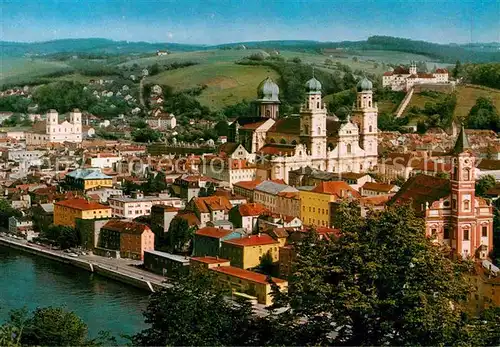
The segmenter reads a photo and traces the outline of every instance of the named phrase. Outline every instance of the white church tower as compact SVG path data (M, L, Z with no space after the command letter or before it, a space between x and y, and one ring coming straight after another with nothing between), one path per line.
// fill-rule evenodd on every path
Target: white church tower
M313 77L313 78L306 82L307 98L305 104L302 105L300 112L300 134L301 142L306 145L313 159L318 158L326 158L327 139L326 128L326 122L327 110L322 101L321 88L321 83Z
M48 111L46 118L46 134L50 135L56 133L56 129L59 123L58 117L59 119L58 113L56 110L52 109Z
M353 115L360 120L360 146L365 150L366 159L365 163L368 168L372 167L377 164L378 150L378 130L377 126L378 118L378 107L373 101L373 83L365 77L357 85L357 99L353 109Z
M70 122L73 126L72 133L80 134L82 131L82 115L79 109L75 109L71 112L70 113Z

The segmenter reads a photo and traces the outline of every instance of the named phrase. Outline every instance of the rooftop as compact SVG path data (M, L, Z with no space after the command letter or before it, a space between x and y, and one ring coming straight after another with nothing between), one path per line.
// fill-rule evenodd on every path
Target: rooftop
M205 256L203 257L193 257L192 256L191 261L203 263L208 264L216 264L230 262L230 260L217 257L209 256Z
M222 238L232 233L234 231L221 228L211 227L205 227L200 229L195 232L196 235L209 237L214 238Z
M346 182L342 181L328 181L326 182L322 182L315 187L315 188L311 190L312 192L328 194L335 195L339 198L350 197L348 196L357 198L361 196L357 191L350 187Z
M56 202L55 205L62 206L79 210L87 210L106 209L110 209L110 207L91 201L87 201L86 199L80 198L76 198L72 199Z
M152 231L147 225L141 223L130 221L113 220L109 220L102 228L108 230L116 231L122 233L137 234L141 234L146 231Z
M253 282L263 284L269 284L268 278L274 282L278 284L283 283L287 283L287 281L277 278L273 277L269 277L266 275L243 269L230 266L222 266L220 267L215 267L210 270L213 271L224 274L232 276Z
M189 264L190 258L185 256L177 255L165 252L154 250L145 250L144 253L148 253L164 258L172 260L177 262L184 263L186 263L183 265L185 265Z
M97 168L89 168L87 169L77 169L66 174L67 177L71 177L75 179L91 180L92 179L111 179L113 178L102 173L101 169Z
M241 216L256 216L268 211L268 209L263 205L259 203L248 203L244 204L241 204L237 206L239 212Z
M248 181L243 181L237 182L233 184L233 187L239 187L250 190L254 190L256 187L264 181L257 179L256 180Z
M237 239L233 239L224 241L222 242L230 244L237 246L243 247L250 246L256 246L273 244L277 244L278 242L270 236L267 234L258 234L256 235L249 235L249 236Z
M373 182L366 182L362 187L363 190L369 190L381 192L390 192L395 186L396 185L390 184L379 183Z

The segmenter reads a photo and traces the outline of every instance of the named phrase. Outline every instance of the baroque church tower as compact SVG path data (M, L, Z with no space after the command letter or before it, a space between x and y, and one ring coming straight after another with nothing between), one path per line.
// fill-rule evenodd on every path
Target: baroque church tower
M377 126L378 118L378 107L373 101L373 87L372 82L365 77L357 84L357 97L356 102L353 108L353 115L360 121L360 145L364 150L366 154L368 166L370 167L377 164L378 150L378 130Z
M280 103L279 96L279 88L277 84L268 76L265 80L260 83L257 90L258 98L255 102L258 107L258 116L265 118L271 118L275 120L279 117L279 107Z
M452 232L451 239L451 246L455 249L457 253L466 256L475 256L474 252L478 249L481 243L481 231L477 224L475 200L475 159L474 155L471 151L463 126L462 127L453 150L452 165L453 169L450 182L451 186L451 228Z
M327 139L326 124L327 109L326 108L322 101L321 88L322 88L321 83L314 77L306 83L307 98L305 104L302 105L300 112L300 136L301 142L307 146L308 150L313 158L326 158Z

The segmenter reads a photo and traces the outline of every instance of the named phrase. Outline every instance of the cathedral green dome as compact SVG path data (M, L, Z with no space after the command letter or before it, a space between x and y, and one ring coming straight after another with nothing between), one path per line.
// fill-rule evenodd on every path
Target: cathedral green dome
M315 77L312 78L306 82L306 88L307 92L321 92L322 85L321 84Z
M266 79L259 84L257 91L259 99L271 101L279 101L279 88L277 84L269 77L266 78Z
M372 82L368 79L365 77L360 81L358 82L357 87L357 91L359 92L364 91L368 91L372 90L373 86Z

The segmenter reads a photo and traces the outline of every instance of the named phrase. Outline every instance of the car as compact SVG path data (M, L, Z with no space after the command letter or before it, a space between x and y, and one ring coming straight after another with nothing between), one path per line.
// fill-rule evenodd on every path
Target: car
M68 255L72 257L78 257L78 254L74 253L69 253Z

